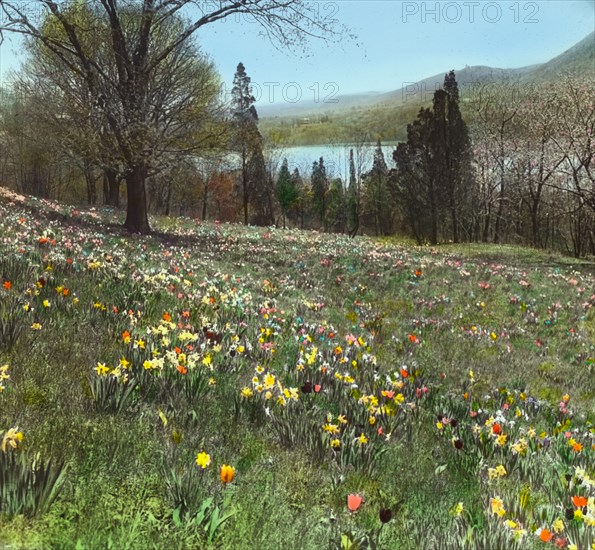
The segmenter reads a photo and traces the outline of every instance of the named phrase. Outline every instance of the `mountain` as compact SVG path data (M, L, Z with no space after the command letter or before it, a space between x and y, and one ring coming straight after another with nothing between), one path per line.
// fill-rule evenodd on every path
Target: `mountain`
M321 101L305 101L293 104L273 104L257 106L260 117L264 119L288 117L316 118L326 114L334 114L338 115L342 112L364 111L372 107L384 106L393 108L399 106L410 106L414 103L421 104L431 100L435 90L442 86L445 72L451 69L446 68L443 72L397 90L386 93L370 92L341 96L337 96L333 102ZM554 79L559 73L566 72L595 75L595 32L593 32L563 53L544 63L517 68L497 68L485 66L467 66L455 72L462 98L479 85L508 79L523 82L535 81L544 82Z
M588 36L558 56L543 64L537 66L528 76L530 79L540 81L553 79L558 74L562 72L569 72L586 75L587 74L595 75L595 31L588 35Z

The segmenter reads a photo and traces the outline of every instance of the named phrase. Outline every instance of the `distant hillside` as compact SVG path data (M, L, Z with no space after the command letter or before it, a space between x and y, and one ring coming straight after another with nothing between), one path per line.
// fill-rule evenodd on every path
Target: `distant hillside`
M595 31L588 35L588 36L558 56L543 64L539 65L524 78L540 81L545 81L553 79L561 72L568 72L585 75L590 74L595 76Z
M288 145L300 145L350 141L365 135L372 140L397 141L404 139L407 123L411 122L420 107L429 105L435 90L443 84L444 74L451 69L445 67L445 71L400 89L385 93L371 92L336 97L337 101L332 103L311 101L292 104L266 105L258 108L263 132L269 139ZM590 34L565 52L544 63L517 68L506 69L483 66L468 66L456 71L457 81L463 99L480 85L501 80L549 82L564 72L595 76L595 32Z

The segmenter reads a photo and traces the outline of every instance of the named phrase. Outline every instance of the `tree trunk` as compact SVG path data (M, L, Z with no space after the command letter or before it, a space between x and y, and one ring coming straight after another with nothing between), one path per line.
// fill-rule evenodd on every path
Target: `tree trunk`
M84 175L86 183L87 189L87 196L88 204L95 205L97 201L96 180L97 179L93 173L93 168L87 164L84 169Z
M431 182L430 187L430 208L431 224L430 245L436 245L438 240L438 224L437 215L438 215L436 202L436 198L434 190L434 187Z
M244 222L245 225L248 225L248 204L249 200L248 187L248 181L247 166L246 151L244 146L242 152L242 178L243 200Z
M458 244L459 240L458 227L459 225L456 205L453 197L451 200L451 216L452 234L453 242Z
M119 203L120 179L116 170L112 168L105 168L103 174L104 201L106 205L113 206L117 208L120 206Z
M205 221L207 216L208 194L208 181L206 181L204 187L203 199L202 206L202 218L201 216L202 221Z
M166 216L170 216L172 203L173 193L173 184L170 178L167 185L167 190L166 205L165 214Z
M124 226L130 233L137 233L146 234L150 233L150 229L148 221L146 191L145 183L146 175L146 167L142 164L131 167L126 176L127 198L127 214Z

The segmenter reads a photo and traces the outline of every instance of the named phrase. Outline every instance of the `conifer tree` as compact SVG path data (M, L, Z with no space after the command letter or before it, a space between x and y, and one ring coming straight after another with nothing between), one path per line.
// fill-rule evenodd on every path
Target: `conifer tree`
M349 234L352 236L356 235L359 228L359 191L357 181L353 149L350 149L349 164L349 181L347 193L347 221Z
M328 181L323 157L321 156L319 160L314 162L313 165L311 178L312 192L313 197L312 198L314 208L319 221L323 225L325 232L327 228L327 222L326 218L327 210L327 203Z
M283 222L283 228L286 229L286 217L287 213L295 204L298 198L299 193L296 184L296 178L292 177L289 171L287 158L284 158L277 180L276 190L277 198L281 207Z
M257 127L258 115L254 104L256 100L252 92L251 79L246 73L244 65L240 62L237 67L231 92L232 114L234 122L233 146L240 156L242 184L242 200L244 219L244 224L249 224L249 206L251 193L256 185L264 183L255 181L263 175L259 161L262 154L262 137Z
M385 235L390 232L392 224L392 218L388 200L388 169L380 141L378 140L374 153L373 164L372 169L364 176L365 184L365 193L368 213L372 219L376 235Z

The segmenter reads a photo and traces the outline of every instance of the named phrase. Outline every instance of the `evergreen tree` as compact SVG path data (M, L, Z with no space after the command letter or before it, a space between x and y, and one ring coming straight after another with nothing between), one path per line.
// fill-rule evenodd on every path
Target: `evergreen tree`
M388 169L379 139L374 154L372 169L364 176L367 210L374 226L376 235L384 235L389 234L392 228L392 218L388 200Z
M435 145L437 150L443 151L442 168L442 176L440 180L440 192L450 215L452 240L457 243L460 238L461 221L459 216L465 207L473 207L467 203L471 172L471 147L468 130L465 122L462 117L459 105L459 93L454 70L445 75L443 96L439 100L443 103L438 111L435 106L436 127L441 141Z
M240 62L237 67L231 92L232 113L234 124L233 145L240 155L242 182L242 199L244 218L244 225L249 223L248 209L250 201L250 192L258 184L258 180L262 175L258 161L262 153L262 137L257 127L258 117L254 104L256 100L252 93L251 79L246 73L244 65Z
M401 207L418 242L428 239L431 244L436 244L440 234L448 233L454 242L459 242L462 225L460 213L473 210L469 200L472 177L470 142L467 129L459 108L459 95L454 70L445 76L444 90L437 90L434 95L432 109L421 109L416 120L407 127L407 143L399 145L393 157L397 164L396 174L391 179L391 192ZM445 232L440 223L445 217L450 219L449 230Z
M359 228L359 192L356 174L353 149L350 149L349 166L349 183L347 193L347 221L349 234L352 236L356 235Z
M281 207L283 220L283 228L286 229L286 217L287 213L295 204L299 196L299 192L296 183L296 179L292 177L289 171L287 159L285 158L283 161L277 180L276 191L277 198Z
M419 245L427 239L433 244L437 243L438 201L432 169L432 152L429 144L433 118L433 114L430 109L422 108L415 121L407 126L407 141L398 145L392 156L398 168L391 174L390 183L391 194L401 211Z
M313 205L319 221L323 226L326 232L327 227L327 222L326 218L327 210L327 203L328 181L325 164L322 155L317 163L317 160L313 164L311 179Z
M305 226L305 222L306 212L309 207L309 188L305 185L298 168L296 166L291 176L292 181L297 191L298 195L296 202L296 209L299 222L299 227L304 230Z
M259 226L266 226L271 225L274 221L273 196L272 183L269 172L267 168L261 145L259 141L259 146L254 148L251 153L247 168L249 186L250 204L252 208L252 214L250 222Z
M328 203L326 219L327 217L327 227L334 232L344 232L345 230L347 218L346 199L342 179L338 178L331 181L329 189L327 203Z

